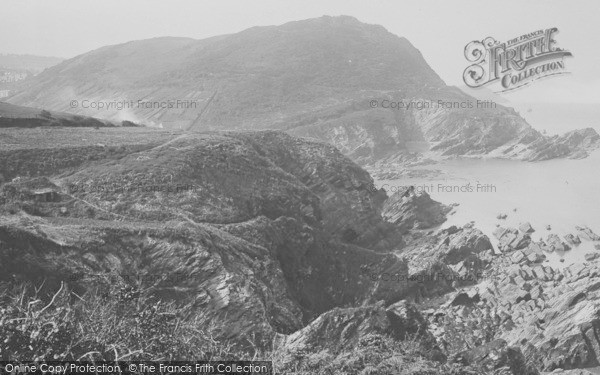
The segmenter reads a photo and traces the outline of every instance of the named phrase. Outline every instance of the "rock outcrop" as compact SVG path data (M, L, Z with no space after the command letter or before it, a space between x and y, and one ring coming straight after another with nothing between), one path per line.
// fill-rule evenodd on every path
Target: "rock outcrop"
M417 235L406 243L406 247L398 252L400 257L408 263L409 280L418 285L414 299L420 301L424 298L436 297L452 291L459 287L478 283L493 254L493 247L488 237L476 228L458 228L453 226L449 228L440 230L427 236Z
M429 195L425 192L417 192L413 186L408 186L392 194L390 198L385 201L382 214L385 220L402 226L408 229L428 229L440 225L446 220L446 215L453 209L431 199Z
M528 245L523 248L519 236L528 234L517 230L500 228L495 233L503 253L493 256L477 285L469 286L447 297L445 306L427 313L431 328L441 346L458 351L462 348L478 347L477 351L481 349L481 345L495 339L502 339L510 346L521 348L528 362L540 370L571 369L598 366L599 347L597 328L600 311L598 307L600 269L595 257L585 258L589 263L577 264L561 269L543 265L543 251L563 251L565 245L557 236L551 235L546 245L529 241Z
M552 234L543 242L533 241L531 225L520 225L519 229L499 227L494 234L500 244L496 252L489 238L471 224L433 230L449 209L410 189L391 197L374 188L371 176L332 146L272 131L187 134L162 143L123 149L117 160L112 154L72 164L70 169L47 169L45 178L23 176L3 183L0 189L0 287L33 284L47 300L59 289L78 297L96 288L107 303L112 297L109 292L116 284L140 288L161 303L188 306L187 319L211 328L214 338L245 349L274 350L284 368L302 368L308 371L341 368L348 372L435 374L465 374L493 370L516 374L536 374L535 369L546 370L582 368L599 365L600 269L597 259L560 269L543 264L546 252L565 250L566 242ZM52 189L51 200L31 198L27 192L37 188ZM597 237L589 228L578 228L578 235L586 242ZM72 146L62 146L60 152L73 152ZM564 238L568 242L576 242L575 235Z
M445 357L436 346L433 337L427 330L427 322L414 306L404 301L400 301L386 308L381 302L367 307L348 308L344 309L337 308L324 314L299 331L287 336L279 336L276 342L279 370L300 369L311 371L326 372L328 368L351 373L360 373L366 371L373 371L383 374L390 374L401 370L407 374L434 374L443 371L442 366Z
M590 228L577 226L576 228L579 232L582 237L590 241L600 241L600 236L594 233Z
M298 139L276 132L194 135L123 156L119 161L100 160L65 176L40 179L57 189L57 199L51 202L21 199L21 194L7 194L27 185L26 178L6 184L1 202L13 207L0 220L0 253L3 278L17 277L21 280L48 280L47 288L63 281L84 289L110 274L164 275L152 286L160 296L196 304L199 318L223 326L222 337L240 341L252 335L270 340L276 332L288 333L298 329L318 315L337 306L357 305L382 300L392 303L408 295L412 286L369 276L363 268L366 264L375 272L391 272L407 276L408 266L388 251L401 243L402 233L397 225L383 221L380 213L386 193L369 189L373 182L368 174L330 145ZM25 207L30 214L14 213ZM76 240L71 233L77 233L83 240ZM49 217L29 216L41 213Z
M487 344L477 348L459 353L455 356L452 360L463 365L477 365L485 371L506 371L509 373L517 375L536 375L540 373L528 364L524 356L518 348L509 347L504 340L495 340Z

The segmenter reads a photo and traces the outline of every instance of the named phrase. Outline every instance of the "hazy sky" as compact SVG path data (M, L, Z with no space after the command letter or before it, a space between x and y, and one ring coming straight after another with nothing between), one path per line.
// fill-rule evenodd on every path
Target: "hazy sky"
M251 26L281 24L289 21L329 15L352 15L364 22L380 24L393 33L405 37L418 48L435 71L449 84L462 85L462 73L468 64L463 55L464 46L470 41L490 36L503 41L540 29L558 27L560 31L557 37L558 46L570 50L575 56L567 60L567 67L573 74L568 77L550 78L507 95L508 100L523 101L550 101L563 102L568 98L573 101L600 102L600 78L597 71L600 66L600 0L567 1L563 0L505 0L501 1L473 0L406 1L368 0L300 0L296 1L276 0L203 1L197 0L3 0L0 6L3 16L0 25L0 53L38 54L69 58L101 46L160 36L185 36L199 39L220 34L235 33Z

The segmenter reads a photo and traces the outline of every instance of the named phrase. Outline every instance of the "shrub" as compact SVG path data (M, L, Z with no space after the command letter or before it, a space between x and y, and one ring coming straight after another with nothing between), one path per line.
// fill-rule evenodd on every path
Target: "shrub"
M229 360L250 358L248 353L236 350L234 346L214 339L213 331L218 329L195 317L192 306L164 302L154 298L151 294L121 281L112 285L105 283L79 297L64 282L53 295L42 296L39 288L26 284L16 287L4 284L0 286L0 335L0 359L39 360L173 360L216 359Z

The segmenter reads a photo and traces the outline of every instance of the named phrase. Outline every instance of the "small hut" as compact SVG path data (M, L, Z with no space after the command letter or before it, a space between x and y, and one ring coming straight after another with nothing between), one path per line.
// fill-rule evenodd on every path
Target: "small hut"
M54 202L58 201L58 192L53 189L54 188L49 187L48 188L44 188L32 190L30 194L33 198L34 199L39 202Z
M54 184L46 177L38 177L34 178L21 178L10 183L4 184L2 191L0 195L5 195L8 199L27 200L31 200L39 202L56 202L60 201L60 188Z

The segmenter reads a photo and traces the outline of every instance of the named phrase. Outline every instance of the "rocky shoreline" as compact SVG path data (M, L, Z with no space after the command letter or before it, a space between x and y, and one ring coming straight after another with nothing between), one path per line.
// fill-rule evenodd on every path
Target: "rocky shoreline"
M123 285L129 296L143 295L187 309L183 323L211 327L211 338L243 353L266 353L282 370L301 369L312 372L401 374L484 374L503 369L514 375L537 374L541 371L598 366L600 314L600 266L597 259L558 270L544 264L544 254L600 238L588 228L580 227L575 234L561 239L551 233L543 243L531 240L532 226L524 224L517 228L497 228L498 247L472 223L440 229L453 208L433 201L428 194L407 186L389 197L384 190L373 188L373 178L334 147L272 131L200 133L172 139L167 146L151 144L120 153L118 163L102 154L84 162L29 175L25 172L0 186L0 286L17 287L33 283L47 304L56 293L87 295L110 307L115 285ZM121 343L111 336L86 336L86 351L97 350L97 359L113 359L110 348L118 345L120 351L142 350L139 358L150 359L165 353L135 347L140 340ZM3 332L10 338L2 353L23 356L46 355L14 343L32 334L26 328ZM65 319L66 335L87 335L82 318ZM195 187L184 191L159 192L128 188L169 184ZM124 186L118 192L90 188L69 190L73 186ZM61 299L67 312L84 302L74 297ZM85 354L66 350L61 358ZM115 321L129 322L127 317L115 317ZM131 274L140 284L132 284Z
M526 358L533 362L539 370L571 369L597 366L598 343L596 329L600 315L598 297L600 265L596 262L572 265L561 270L543 265L544 253L568 246L555 235L549 235L549 240L544 243L533 242L529 236L533 228L525 223L520 229L498 228L495 234L499 240L501 253L493 256L479 283L454 293L440 309L428 312L428 318L434 328L434 335L444 341L455 338L456 331L471 338L480 338L491 332L511 345L521 348ZM596 238L589 228L580 228L592 238ZM478 322L477 328L469 328L469 323Z

